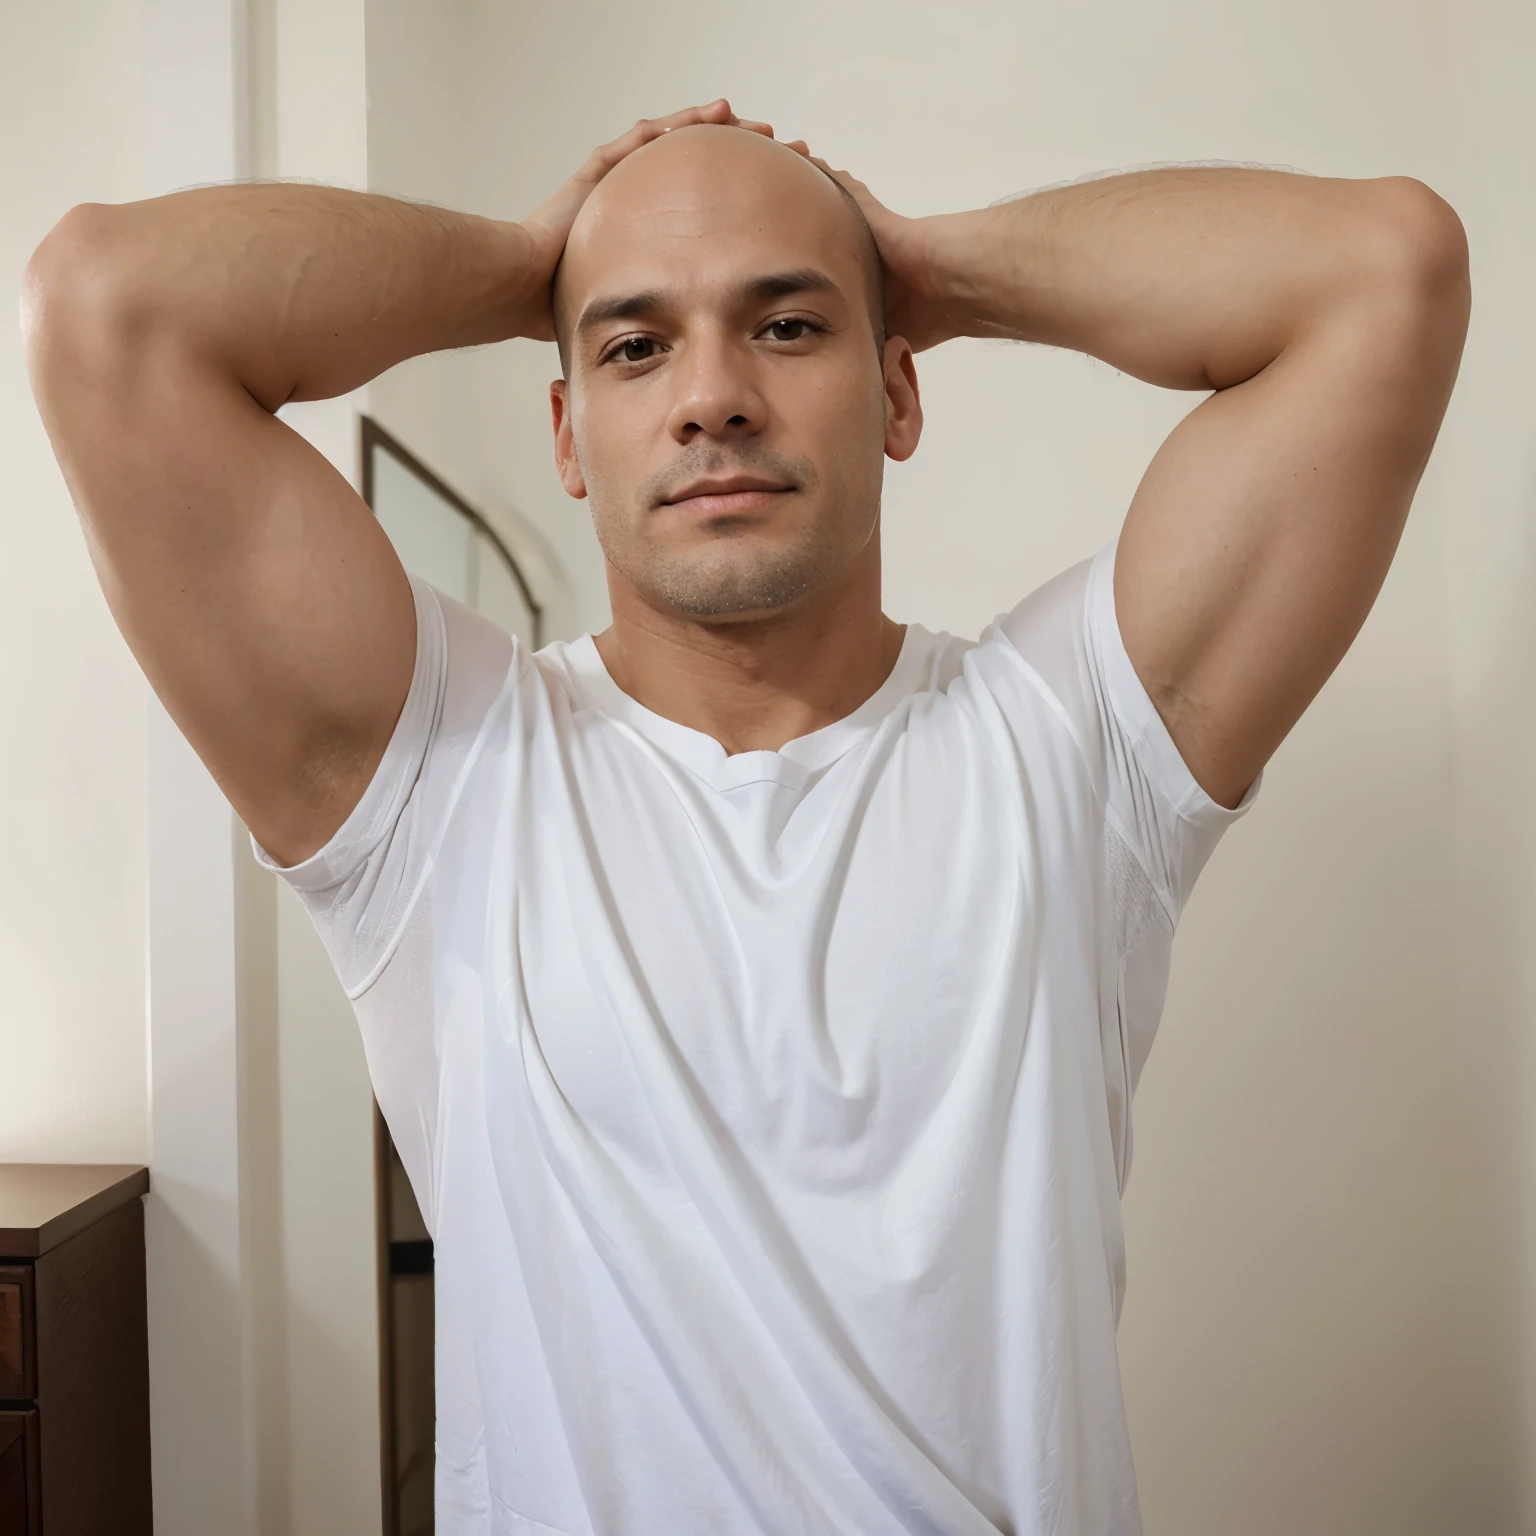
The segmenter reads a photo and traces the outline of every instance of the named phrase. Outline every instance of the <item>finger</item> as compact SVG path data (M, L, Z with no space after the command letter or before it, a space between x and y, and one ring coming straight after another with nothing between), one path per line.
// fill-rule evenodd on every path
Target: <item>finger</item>
M810 154L807 142L803 140L795 140L793 141L784 141L787 147L793 150L809 160L813 158Z
M727 123L733 118L728 101L722 97L708 104L686 108L659 118L639 120L632 128L611 142L596 149L576 175L576 179L595 182L631 153L674 128L702 123Z
M837 183L853 198L877 232L882 226L882 221L890 217L890 212L873 194L865 184L847 172L833 167L822 158L806 155L811 162Z
M722 97L703 105L686 108L656 119L641 121L648 122L651 130L650 137L655 137L674 128L700 122L724 123L734 121L734 115L727 99Z
M733 120L733 126L758 133L769 138L774 138L774 133L772 126L764 122L737 118Z
M823 172L836 181L857 198L863 200L873 200L868 188L849 173L835 168L823 159L808 155L807 157Z
M623 135L593 151L585 163L524 221L527 226L555 235L561 245L582 203L605 175L627 155L672 129L697 123L729 124L737 121L726 98L718 98L712 102L684 109L657 119L642 119Z
M629 131L596 151L596 155L608 162L609 167L644 145L674 128L708 122L728 121L731 115L728 103L722 99L705 105L686 108L662 117L637 121Z

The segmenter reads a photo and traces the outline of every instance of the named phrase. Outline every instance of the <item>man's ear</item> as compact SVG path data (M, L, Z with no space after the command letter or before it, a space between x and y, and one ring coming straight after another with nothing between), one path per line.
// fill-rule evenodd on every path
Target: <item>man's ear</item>
M885 343L883 353L886 411L885 454L894 461L903 462L915 452L922 431L923 417L913 352L908 342L902 337L890 337Z
M550 384L550 398L556 467L565 490L572 498L583 499L588 494L584 478L575 450L571 424L567 381L559 378Z

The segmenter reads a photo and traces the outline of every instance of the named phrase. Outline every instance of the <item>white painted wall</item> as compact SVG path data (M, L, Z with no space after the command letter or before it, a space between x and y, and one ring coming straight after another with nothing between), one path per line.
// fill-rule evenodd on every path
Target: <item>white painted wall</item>
M0 579L0 717L6 722L0 764L0 802L6 806L5 875L0 892L0 1160L147 1161L148 1148L145 1001L145 685L105 606L26 382L16 323L0 324ZM60 0L59 4L6 6L0 30L0 285L13 306L25 263L39 240L70 205L85 200L117 201L143 195L145 114L138 5L118 0Z
M1457 1003L1454 1023L1458 1054L1470 1066L1471 1091L1451 1105L1478 1165L1500 1175L1470 1180L1459 1193L1465 1205L1499 1233L1487 1280L1507 1376L1519 1373L1521 1408L1497 1439L1501 1454L1519 1453L1524 1474L1522 1530L1536 1532L1536 1146L1531 1130L1536 1118L1536 813L1529 788L1536 779L1536 396L1531 380L1536 348L1536 156L1536 10L1525 0L1471 0L1455 9L1447 53L1454 152L1452 193L1469 231L1475 302L1462 378L1448 418L1439 482L1447 510L1453 692Z
M474 503L508 543L542 607L544 639L573 637L605 621L606 606L596 548L583 506L572 516L551 516L546 494L537 518L524 514L523 497L542 494L549 449L536 431L548 417L542 387L558 370L553 346L529 345L524 349L494 348L419 358L382 376L369 388L372 413ZM499 35L487 37L482 10L464 0L367 0L369 188L376 191L474 211L487 211L484 182L505 157L491 150L505 104L479 93L481 48L505 46Z

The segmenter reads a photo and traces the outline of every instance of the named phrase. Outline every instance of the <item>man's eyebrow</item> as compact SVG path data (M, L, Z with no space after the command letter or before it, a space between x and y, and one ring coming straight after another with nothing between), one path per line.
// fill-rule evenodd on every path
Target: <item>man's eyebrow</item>
M792 296L801 293L825 293L839 298L843 297L841 288L828 274L818 269L806 267L773 273L752 279L740 285L735 293L739 300L747 303Z
M732 293L738 303L752 303L792 296L803 293L824 293L840 298L844 296L841 288L830 275L815 268L805 267L766 274L741 282ZM639 292L595 298L582 309L574 328L577 335L609 321L647 318L663 312L668 306L668 296L660 290L645 290Z
M574 328L578 334L604 322L619 319L641 318L658 313L665 308L665 299L659 291L651 290L628 295L621 295L591 300L582 310Z

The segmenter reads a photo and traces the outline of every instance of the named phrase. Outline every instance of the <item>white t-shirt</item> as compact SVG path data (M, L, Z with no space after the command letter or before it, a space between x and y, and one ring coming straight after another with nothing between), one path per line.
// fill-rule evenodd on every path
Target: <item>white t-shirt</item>
M713 739L649 712L613 684L590 637L534 653L419 581L416 673L393 739L362 801L323 851L282 873L302 894L355 1006L377 1095L436 1242L438 1521L441 1536L982 1536L1128 1536L1140 1530L1114 1338L1124 1282L1120 1197L1130 1156L1130 1099L1163 1005L1172 932L1194 880L1229 821L1192 779L1127 658L1113 613L1113 547L1042 588L973 643L910 626L892 675L854 714L782 748L728 756Z

